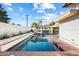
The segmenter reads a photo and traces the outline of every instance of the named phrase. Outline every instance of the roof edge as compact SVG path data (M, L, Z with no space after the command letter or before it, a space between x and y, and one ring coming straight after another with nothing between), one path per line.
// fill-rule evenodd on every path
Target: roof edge
M73 3L65 3L63 7L63 8L68 6L72 4Z
M59 16L55 22L59 22L58 23L63 20L76 14L77 14L78 10L71 10L67 12L62 15Z

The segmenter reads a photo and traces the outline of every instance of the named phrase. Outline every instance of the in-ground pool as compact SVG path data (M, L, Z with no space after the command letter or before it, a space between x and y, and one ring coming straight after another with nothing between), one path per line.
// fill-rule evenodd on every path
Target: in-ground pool
M15 48L15 51L57 51L57 47L56 49L55 45L48 41L50 36L51 35L45 34L34 34L33 36L28 39L28 42L26 38L26 40L22 42L22 45L21 42L19 46L16 50ZM16 47L15 45L13 48ZM11 47L10 51L12 49ZM23 44L23 42L24 42L24 43ZM21 46L20 47L20 45L21 45Z

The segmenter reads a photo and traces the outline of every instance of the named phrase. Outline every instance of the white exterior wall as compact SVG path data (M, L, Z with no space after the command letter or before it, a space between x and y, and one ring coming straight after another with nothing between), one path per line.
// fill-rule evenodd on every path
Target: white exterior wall
M23 26L14 25L3 23L0 22L0 37L6 34L9 36L12 36L14 33L15 35L19 34L19 32L25 33L24 32L30 31L30 28L22 27Z
M77 15L70 18L74 19L76 19L68 22L62 23L59 25L59 38L69 43L74 45L75 46L79 47L79 15Z
M79 3L76 4L76 9L78 9L79 11Z

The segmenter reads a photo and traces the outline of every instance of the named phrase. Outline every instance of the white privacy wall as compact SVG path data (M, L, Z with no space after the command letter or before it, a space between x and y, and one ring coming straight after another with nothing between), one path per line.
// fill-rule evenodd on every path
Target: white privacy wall
M77 46L79 46L79 18L78 20L79 16L78 15L76 20L74 20L60 24L59 27L59 38L63 40L67 41ZM73 19L74 19L74 18L73 17Z
M3 23L0 22L0 37L6 34L10 36L12 36L14 33L15 35L19 34L19 32L25 33L24 32L30 31L30 28L22 27L23 26L14 25Z

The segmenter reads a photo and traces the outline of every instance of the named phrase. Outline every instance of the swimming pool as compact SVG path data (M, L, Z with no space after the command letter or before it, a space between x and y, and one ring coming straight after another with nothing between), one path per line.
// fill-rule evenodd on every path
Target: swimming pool
M47 34L35 34L26 41L24 41L19 44L18 43L19 47L15 49L14 49L14 51L57 51L57 48L55 47L55 45L48 41L50 37L50 35ZM8 50L12 50L14 47L12 47L11 49ZM21 43L23 43L21 44ZM16 46L15 47L16 47Z

